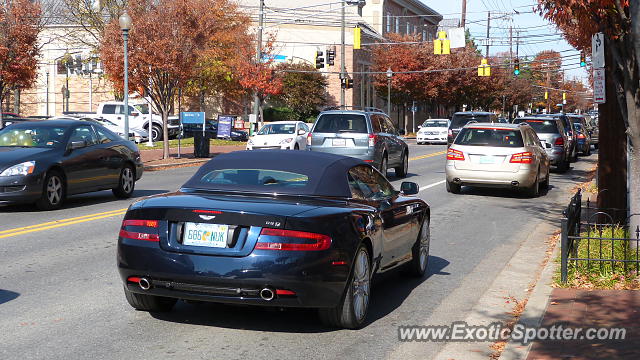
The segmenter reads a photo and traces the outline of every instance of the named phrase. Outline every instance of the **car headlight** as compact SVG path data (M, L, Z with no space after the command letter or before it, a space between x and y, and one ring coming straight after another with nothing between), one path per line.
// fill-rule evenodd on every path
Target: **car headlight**
M27 175L32 173L35 169L35 161L28 161L10 167L4 170L0 175L1 176L6 176Z
M282 140L281 139L280 144L284 144L289 143L293 141L293 138L287 138Z

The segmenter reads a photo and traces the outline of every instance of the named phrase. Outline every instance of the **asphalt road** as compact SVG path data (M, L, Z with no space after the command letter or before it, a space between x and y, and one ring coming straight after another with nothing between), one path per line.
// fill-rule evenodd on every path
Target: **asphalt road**
M538 199L528 199L507 191L465 189L460 196L445 192L444 178L445 146L435 145L419 146L412 144L408 179L418 183L421 188L420 194L432 207L432 243L428 277L420 280L406 278L398 271L377 279L373 288L368 325L357 331L327 329L320 324L314 311L302 310L271 310L210 304L195 305L180 302L170 314L152 314L135 311L126 302L116 267L116 237L124 211L132 200L115 200L108 191L72 197L63 210L40 213L27 206L0 208L0 358L5 359L271 359L361 359L397 357L402 343L398 341L397 326L429 323L439 325L462 319L518 248L524 237L542 221L559 217L557 206L569 196L566 190L584 178L587 169L594 165L595 156L582 159L569 174L552 174L550 190ZM195 172L195 167L145 173L136 188L135 197L173 191ZM433 358L442 348L444 343L425 343L419 350L424 358ZM389 171L395 186L400 186Z

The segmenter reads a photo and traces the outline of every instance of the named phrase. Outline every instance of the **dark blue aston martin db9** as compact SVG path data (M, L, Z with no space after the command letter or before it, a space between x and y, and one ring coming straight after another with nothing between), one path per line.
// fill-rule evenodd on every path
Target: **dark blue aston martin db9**
M242 151L218 156L205 165L177 192L144 198L131 205L126 214L119 235L117 260L126 298L133 308L148 311L169 311L179 299L267 306L318 308L323 322L336 327L359 328L365 320L369 305L371 276L403 265L412 275L423 276L427 267L430 239L430 208L424 201L412 196L418 192L417 184L405 181L398 192L374 167L358 159L324 153L269 150L260 152Z
M131 142L123 139L100 125L77 120L48 120L46 121L25 121L7 126L0 131L0 204L9 203L35 203L39 209L48 210L60 208L68 195L108 189L112 189L114 194L120 198L129 198L133 192L135 183L142 175L143 167L137 147Z

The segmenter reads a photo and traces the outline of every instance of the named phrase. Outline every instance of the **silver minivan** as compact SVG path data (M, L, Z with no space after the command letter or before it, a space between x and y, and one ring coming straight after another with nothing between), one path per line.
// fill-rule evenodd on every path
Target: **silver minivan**
M385 113L377 111L331 110L320 113L307 138L307 148L311 151L318 151L354 157L358 158L375 166L385 177L389 168L394 168L396 177L406 177L408 170L408 158L409 154L408 147L400 133L394 126L389 118Z

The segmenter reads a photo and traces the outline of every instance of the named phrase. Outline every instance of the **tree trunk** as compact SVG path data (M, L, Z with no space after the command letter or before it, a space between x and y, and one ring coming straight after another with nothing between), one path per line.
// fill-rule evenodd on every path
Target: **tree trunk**
M626 173L627 168L626 155L627 150L625 128L620 107L617 98L617 94L612 72L612 58L608 56L607 61L608 67L606 73L606 104L599 104L599 141L597 178L599 194L597 200L598 208L606 208L627 209ZM615 222L623 223L626 217L623 211L611 211L610 214Z
M635 145L631 147L629 163L629 197L629 205L630 213L629 223L630 237L635 240L638 235L637 231L640 231L640 146L634 144L640 144L640 136L636 136L631 139L631 143ZM638 246L636 242L631 242L632 247Z
M165 107L161 112L163 125L163 159L168 159L170 156L169 140L168 131L168 112Z

